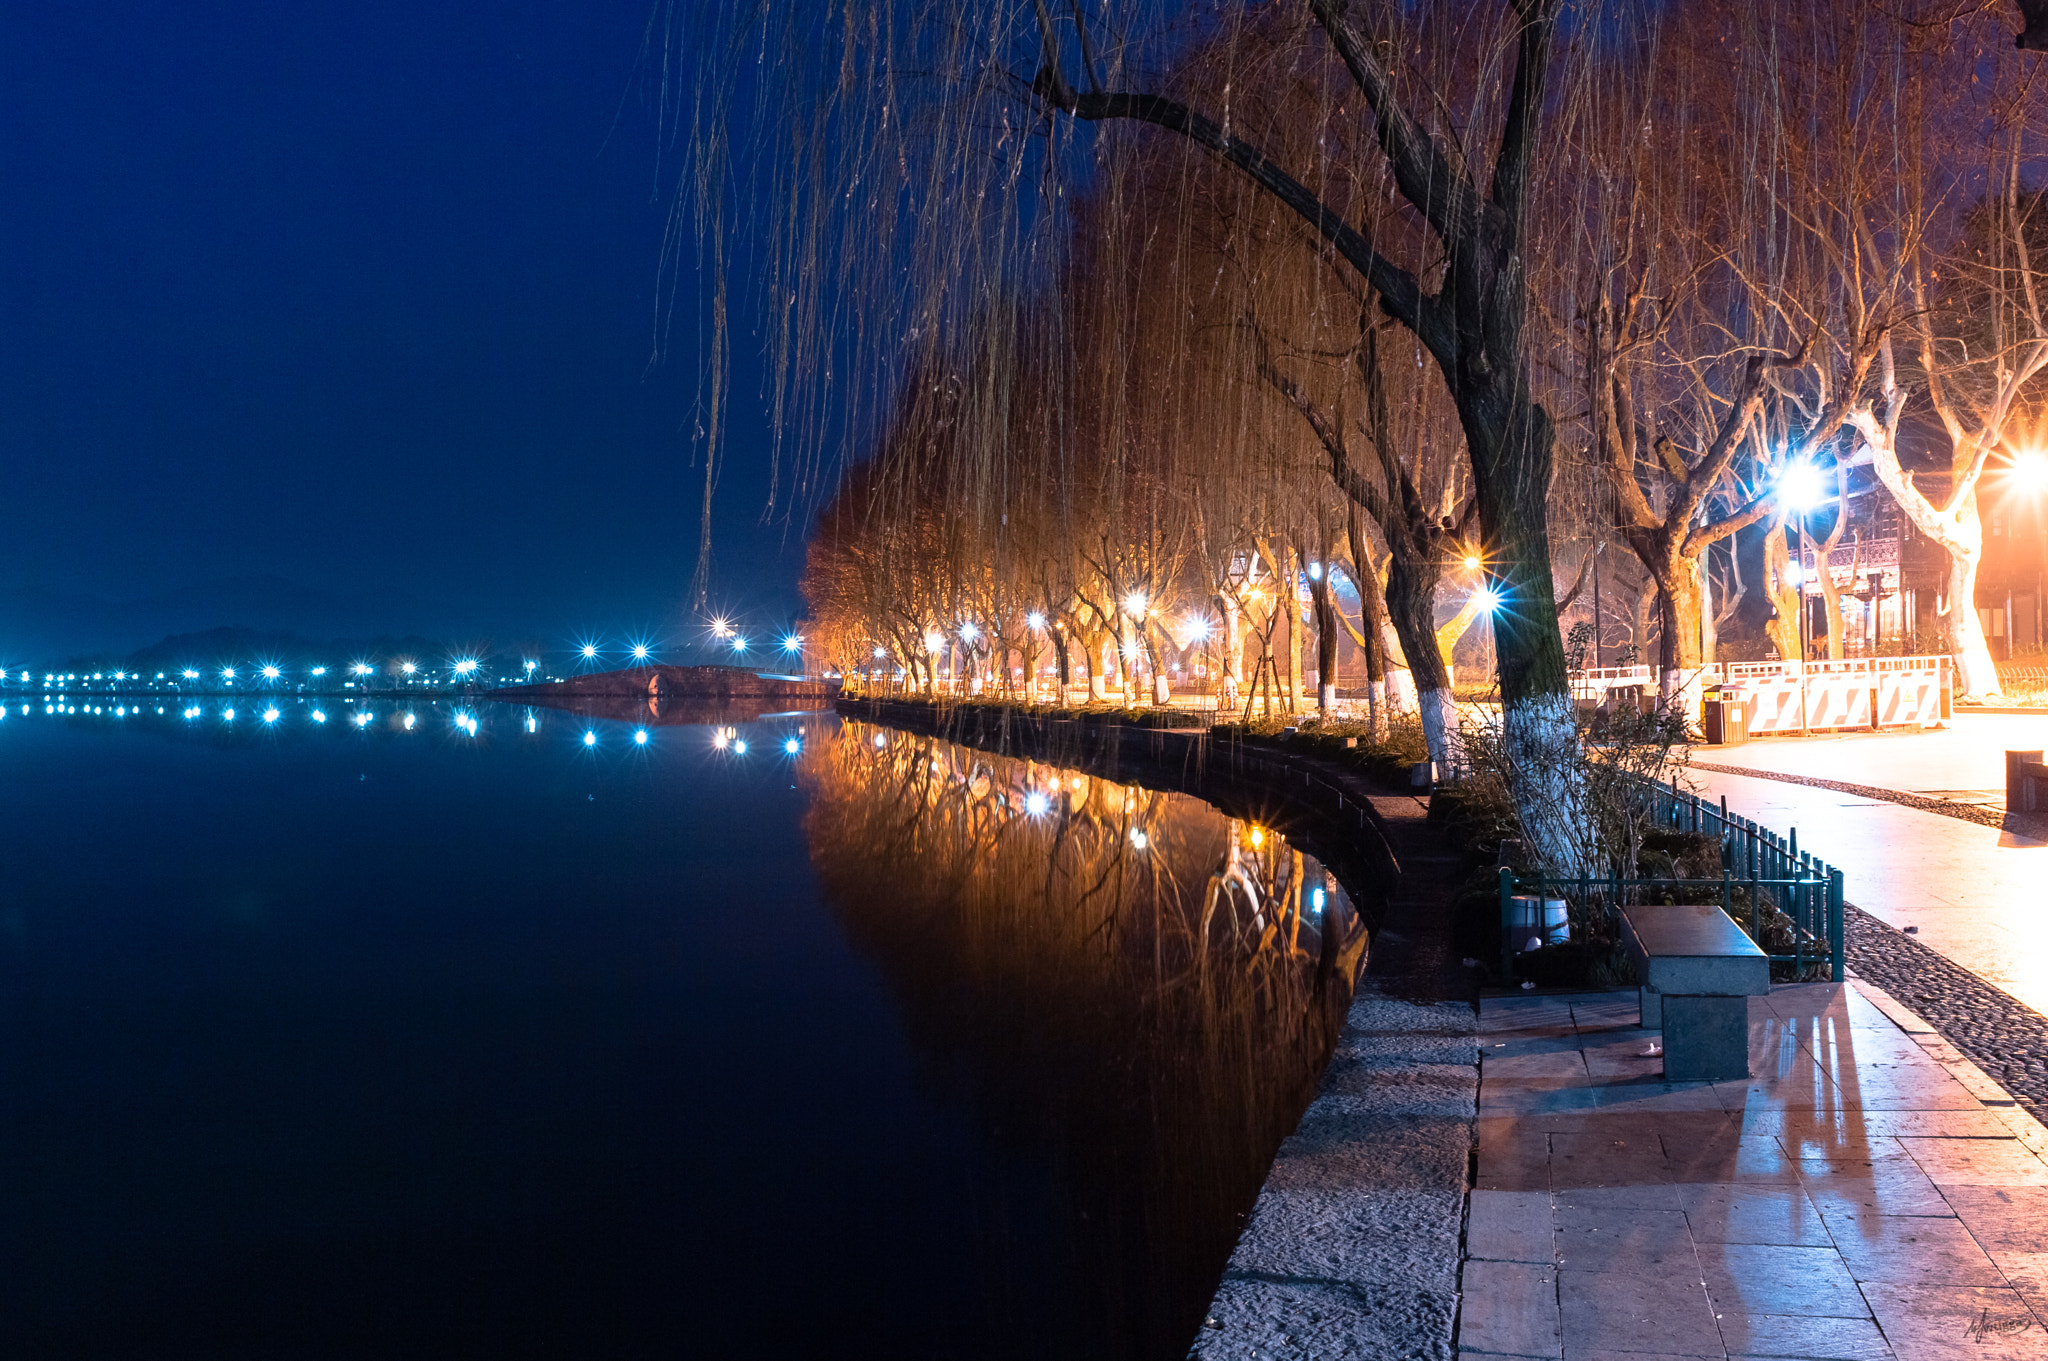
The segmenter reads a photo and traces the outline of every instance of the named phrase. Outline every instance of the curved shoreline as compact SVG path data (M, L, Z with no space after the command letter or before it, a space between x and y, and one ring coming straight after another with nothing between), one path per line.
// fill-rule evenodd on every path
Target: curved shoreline
M1055 762L1204 799L1222 810L1258 817L1300 844L1338 876L1355 904L1376 904L1367 964L1314 1098L1277 1153L1188 1353L1208 1361L1297 1356L1453 1357L1459 1317L1464 1218L1476 1125L1478 1080L1477 1014L1468 976L1443 955L1457 857L1446 853L1419 797L1381 792L1360 773L1269 742L1216 740L1208 730L1141 728L1114 720L1050 719L993 706L840 698L841 716L919 732L997 753Z

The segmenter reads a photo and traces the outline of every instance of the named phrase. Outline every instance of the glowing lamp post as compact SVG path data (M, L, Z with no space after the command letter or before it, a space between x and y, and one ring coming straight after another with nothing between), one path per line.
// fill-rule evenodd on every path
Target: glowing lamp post
M1810 544L1805 517L1827 494L1821 471L1810 462L1800 461L1789 465L1779 474L1775 494L1784 507L1793 514L1798 526L1800 550L1800 564L1796 571L1788 574L1791 583L1800 590L1800 616L1797 622L1802 664L1808 660L1810 623L1805 588L1809 579L1804 571L1804 560ZM1818 576L1825 566L1816 561L1814 577Z

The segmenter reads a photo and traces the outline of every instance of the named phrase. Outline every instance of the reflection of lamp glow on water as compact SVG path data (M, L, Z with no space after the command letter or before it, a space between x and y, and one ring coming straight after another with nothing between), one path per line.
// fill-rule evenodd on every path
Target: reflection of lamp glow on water
M783 748L786 754L793 755L799 754L801 750L801 742L796 737L790 737L784 741Z
M525 721L526 732L533 733L537 731L537 718L529 714Z
M634 742L638 745L645 745L648 740L648 732L644 729L638 729L634 735Z
M266 679L275 680L279 678L281 674L280 668L274 665L266 665L261 668L261 675Z
M273 707L264 710L262 716L263 722L275 724L278 720L280 716L280 711Z
M583 737L583 744L587 747L594 747L597 739L594 731L587 730Z
M324 724L327 720L327 715L321 710L315 709L310 716L315 723Z
M223 717L224 721L233 721L235 717L235 710L231 707L223 710Z
M366 727L372 720L372 715L367 712L356 714L355 721L359 727Z
M733 749L736 755L746 755L748 743L743 739L738 739L733 744Z
M415 726L416 716L411 713L406 713L403 718L403 727L409 731Z

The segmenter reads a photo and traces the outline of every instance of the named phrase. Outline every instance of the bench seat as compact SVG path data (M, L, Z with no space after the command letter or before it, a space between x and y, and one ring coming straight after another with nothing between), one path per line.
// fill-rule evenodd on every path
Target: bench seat
M1715 905L1640 905L1623 908L1624 939L1643 981L1640 993L1640 1025L1662 1030L1666 1079L1674 1081L1719 1080L1748 1078L1748 997L1769 994L1769 958L1725 912Z

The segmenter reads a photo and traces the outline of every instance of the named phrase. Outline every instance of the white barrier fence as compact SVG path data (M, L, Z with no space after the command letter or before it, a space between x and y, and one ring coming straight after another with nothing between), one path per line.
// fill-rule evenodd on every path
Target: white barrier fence
M1765 736L1804 732L1917 727L1938 723L1952 716L1954 673L1948 656L1912 656L1804 662L1794 661L1712 664L1685 673L1679 680L1691 724L1700 726L1708 692L1746 702L1748 735ZM1611 704L1618 698L1656 697L1661 689L1654 667L1591 668L1572 675L1573 694L1584 704Z

